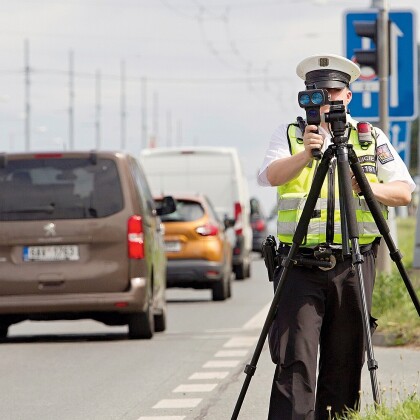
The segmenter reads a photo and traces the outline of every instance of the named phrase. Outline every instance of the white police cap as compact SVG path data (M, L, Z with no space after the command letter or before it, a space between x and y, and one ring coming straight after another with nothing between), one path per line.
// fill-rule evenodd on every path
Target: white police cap
M333 54L324 54L322 55L316 55L308 57L299 63L296 69L296 72L299 77L304 80L307 87L315 86L315 88L337 88L341 89L348 86L360 76L360 68L352 61L344 57Z

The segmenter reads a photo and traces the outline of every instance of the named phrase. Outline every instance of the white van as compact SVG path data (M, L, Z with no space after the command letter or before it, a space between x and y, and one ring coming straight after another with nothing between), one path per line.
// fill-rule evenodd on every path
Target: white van
M233 249L233 268L237 279L243 279L250 276L250 266L252 246L252 229L250 223L250 201L247 182L242 169L237 150L233 148L215 147L190 147L186 148L166 148L146 149L141 152L140 159L153 194L157 195L180 192L199 193L205 194L209 198L221 220L230 219L234 225L236 237Z

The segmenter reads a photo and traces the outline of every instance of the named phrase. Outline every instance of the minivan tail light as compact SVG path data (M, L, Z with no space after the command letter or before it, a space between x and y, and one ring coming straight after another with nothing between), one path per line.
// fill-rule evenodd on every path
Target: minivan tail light
M264 231L265 227L265 223L264 220L260 219L258 220L257 220L252 223L252 227L257 231L260 232Z
M234 210L235 222L234 228L236 235L241 235L243 230L243 223L242 218L243 216L242 211L242 207L240 203L239 202L235 202L234 206Z
M144 236L142 218L136 215L134 215L129 218L128 223L127 235L128 247L128 257L132 259L140 259L144 258L145 254L144 249Z
M195 229L197 233L203 236L213 236L217 235L219 230L217 226L208 223Z

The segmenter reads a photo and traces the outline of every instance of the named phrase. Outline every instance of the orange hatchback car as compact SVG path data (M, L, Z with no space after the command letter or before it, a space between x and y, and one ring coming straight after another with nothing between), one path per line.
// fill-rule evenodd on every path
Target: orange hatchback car
M212 290L212 299L216 301L224 300L231 296L232 262L232 239L230 239L229 230L219 219L210 202L204 195L173 195L176 202L176 212L160 216L164 224L164 235L167 260L167 287L186 287L198 289L208 288ZM161 199L155 199L158 209Z

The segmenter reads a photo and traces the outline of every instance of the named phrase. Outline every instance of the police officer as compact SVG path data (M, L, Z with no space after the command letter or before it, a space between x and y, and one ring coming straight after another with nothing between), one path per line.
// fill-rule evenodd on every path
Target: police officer
M290 270L281 294L277 314L269 334L270 353L276 366L270 400L268 420L329 419L347 409L357 409L359 405L362 366L364 362L365 342L362 309L359 296L359 281L350 258L343 257L341 250L341 231L338 182L335 157L333 157L303 244L297 254L315 262L318 254L324 256L332 268L320 269L318 265L294 265ZM321 126L307 125L303 133L296 122L281 125L274 131L258 178L259 186L277 186L278 200L278 235L280 256L288 254L298 219L311 185L317 164L312 155L314 149L325 150L331 143L330 125L322 121ZM386 206L406 206L410 201L415 184L403 162L382 130L365 123L362 127L347 113L347 127L345 136L352 145L375 197L386 215ZM358 66L346 58L331 54L324 54L307 57L297 67L297 75L304 80L307 87L327 89L331 100L340 101L347 107L353 97L349 85L359 77L360 71ZM367 305L370 312L375 275L375 263L377 243L380 235L363 197L357 195L360 189L354 177L352 177L356 218L359 229L359 241L364 260L362 269ZM329 105L320 108L321 115L329 111ZM275 275L275 286L281 272L277 269Z

